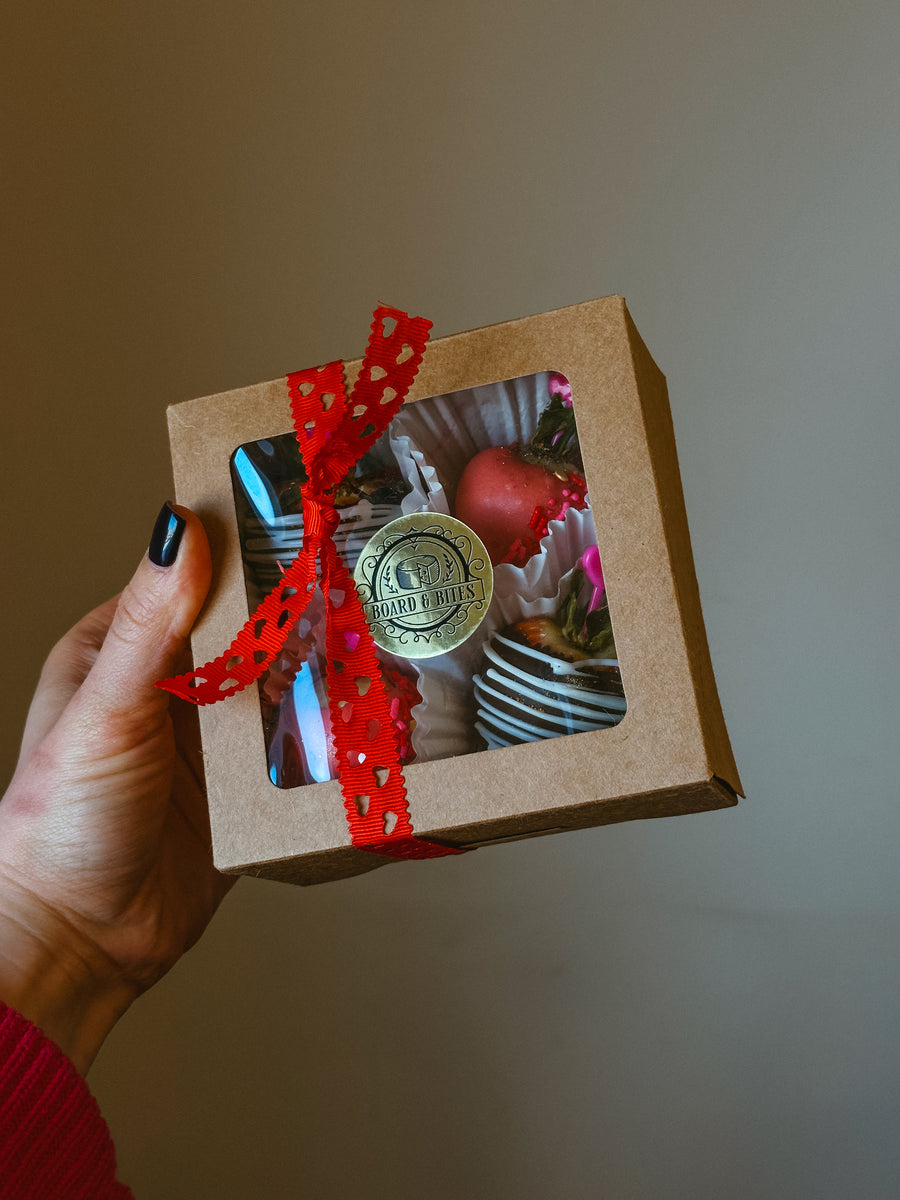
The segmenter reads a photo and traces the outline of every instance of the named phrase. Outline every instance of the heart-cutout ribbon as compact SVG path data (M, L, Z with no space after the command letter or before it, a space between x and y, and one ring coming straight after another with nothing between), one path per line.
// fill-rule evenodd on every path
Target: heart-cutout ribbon
M161 681L156 685L196 705L214 704L257 680L280 652L290 630L304 612L317 585L316 562L326 606L326 673L329 709L351 842L355 847L394 858L430 858L464 851L416 837L411 824L397 741L371 634L353 580L332 539L339 521L333 489L382 434L402 404L421 363L432 322L384 305L376 309L362 369L348 398L341 361L290 374L287 381L294 428L308 478L301 488L304 526L303 548L222 655L186 674Z

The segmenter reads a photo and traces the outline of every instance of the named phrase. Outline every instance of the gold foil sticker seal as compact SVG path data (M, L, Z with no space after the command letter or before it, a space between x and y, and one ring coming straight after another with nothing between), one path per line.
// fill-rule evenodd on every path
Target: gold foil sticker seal
M493 588L493 571L487 551L477 535L459 520L439 513L413 513L390 522L371 538L360 556L353 576L375 644L405 658L427 658L452 650L474 633L488 612Z

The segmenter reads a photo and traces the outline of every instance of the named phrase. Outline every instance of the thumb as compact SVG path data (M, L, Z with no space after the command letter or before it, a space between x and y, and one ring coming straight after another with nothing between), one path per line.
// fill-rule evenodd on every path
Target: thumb
M207 594L211 577L210 553L207 538L199 518L187 508L168 503L160 510L148 550L119 600L100 652L83 686L84 698L99 717L103 712L111 718L126 715L132 720L141 720L165 712L170 697L154 686L156 681L174 673L180 667L191 630Z

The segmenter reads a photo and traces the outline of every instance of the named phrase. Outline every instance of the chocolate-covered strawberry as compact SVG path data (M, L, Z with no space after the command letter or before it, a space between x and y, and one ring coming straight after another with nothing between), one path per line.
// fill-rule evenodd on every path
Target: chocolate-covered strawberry
M570 663L603 662L603 671L608 660L615 658L615 646L598 547L592 545L586 549L578 565L572 572L566 594L553 616L540 616L523 619L513 627L530 646L539 647Z
M476 730L491 748L612 726L622 719L626 706L596 546L590 547L573 573L565 597L554 614L527 618L491 635L484 648L485 658L484 671L473 680L477 707Z
M270 778L277 786L288 788L338 777L339 765L331 724L325 681L325 659L316 649L314 630L302 619L290 634L280 654L260 680L260 692L268 756ZM400 763L404 765L416 759L410 736L417 725L412 711L421 700L412 671L379 662L391 722L397 736Z
M570 386L562 375L551 375L549 383L552 400L540 416L535 433L529 442L487 448L478 453L465 467L456 491L455 515L479 535L494 565L506 561L521 566L536 552L551 520L560 519L569 507L584 508L587 503L585 482L582 475Z
M399 469L366 462L354 465L345 477L335 488L334 503L337 510L344 510L357 504L364 498L374 505L389 506L399 506L404 496L411 490L411 486L402 479ZM283 512L300 512L302 508L301 486L305 479L305 474L285 484L278 495Z

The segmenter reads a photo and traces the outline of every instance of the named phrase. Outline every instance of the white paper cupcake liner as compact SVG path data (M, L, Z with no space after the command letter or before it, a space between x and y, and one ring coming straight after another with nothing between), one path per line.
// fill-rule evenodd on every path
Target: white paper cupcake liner
M430 398L401 408L388 431L391 446L405 476L410 463L425 480L429 511L452 513L458 480L469 461L484 448L529 440L534 433L539 415L550 401L549 373L539 374Z

